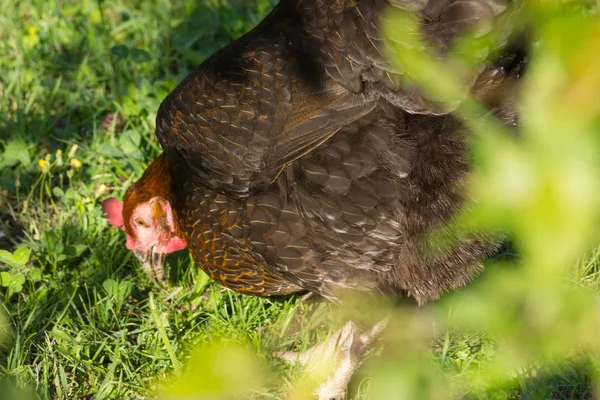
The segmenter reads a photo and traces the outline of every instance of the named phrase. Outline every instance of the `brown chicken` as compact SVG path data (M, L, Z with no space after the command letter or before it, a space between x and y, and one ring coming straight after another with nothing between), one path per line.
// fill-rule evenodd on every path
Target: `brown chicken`
M420 94L385 58L380 23L383 11L390 6L417 11L430 44L443 56L456 36L511 9L493 0L283 0L255 29L212 56L186 77L161 105L156 119L156 134L164 151L126 192L124 204L113 198L102 203L110 223L125 230L128 248L134 251L149 273L163 280L162 261L165 254L188 247L197 265L219 283L238 292L257 295L282 295L309 291L334 300L347 290L407 295L422 303L465 283L480 269L482 259L496 250L499 242L472 235L447 248L428 239L428 233L445 225L459 208L464 196L460 186L469 170L466 127L444 107ZM524 63L524 52L506 49L494 62L476 67L468 80L476 96L493 106L496 113L513 125L516 120L510 89L503 87L507 77L518 77ZM336 397L347 382L345 375L341 384L324 385L320 398Z

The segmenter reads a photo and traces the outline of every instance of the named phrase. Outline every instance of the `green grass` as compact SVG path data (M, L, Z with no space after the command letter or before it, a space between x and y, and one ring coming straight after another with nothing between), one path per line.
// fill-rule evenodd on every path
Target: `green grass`
M226 291L208 280L183 253L169 257L170 287L166 291L149 281L126 246L122 232L109 229L100 209L101 201L109 195L120 197L160 150L153 133L155 113L162 99L196 64L256 24L271 9L272 1L116 0L98 1L38 0L0 1L0 191L1 243L0 274L2 299L8 330L0 355L1 398L82 399L132 399L149 397L198 344L223 341L247 345L272 368L276 379L255 395L261 398L280 398L299 375L299 370L271 356L274 350L307 348L341 322L329 318L330 305L322 303L301 304L297 298L257 298ZM557 366L537 366L478 396L500 398L585 398L590 392L590 365L584 360ZM496 340L480 332L447 332L434 340L430 350L439 368L454 377L473 371L494 355ZM599 288L599 253L577 266L578 284ZM364 368L350 387L351 398L369 398L368 367Z

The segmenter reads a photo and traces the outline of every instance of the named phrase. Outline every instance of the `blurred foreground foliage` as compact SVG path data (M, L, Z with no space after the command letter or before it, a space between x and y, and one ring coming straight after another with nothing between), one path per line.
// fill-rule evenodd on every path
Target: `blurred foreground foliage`
M482 118L475 101L471 98L464 101L458 111L474 129L473 146L477 163L471 187L473 199L461 222L479 231L508 232L518 246L520 255L518 261L500 262L481 281L433 306L438 323L449 329L484 331L496 339L497 349L493 358L478 369L446 382L429 372L430 392L420 383L412 381L415 398L444 398L434 393L482 393L537 365L558 366L567 361L596 366L599 346L600 306L597 289L577 282L577 265L582 258L589 257L600 242L600 51L600 22L596 3L524 2L512 23L529 27L534 43L521 91L519 135L509 134L492 117ZM411 18L403 15L404 24L387 25L391 49L397 64L433 95L443 99L453 99L459 92L460 84L449 65L442 65L423 55L415 55L413 49L420 44L417 36L402 34L402 29L411 30ZM415 365L416 370L436 370L422 356ZM433 75L444 80L444 85L437 85ZM590 396L572 393L573 399ZM552 397L551 393L539 394L540 398ZM595 366L590 373L596 378L597 370ZM432 74L423 76L422 70ZM434 391L441 384L441 392Z

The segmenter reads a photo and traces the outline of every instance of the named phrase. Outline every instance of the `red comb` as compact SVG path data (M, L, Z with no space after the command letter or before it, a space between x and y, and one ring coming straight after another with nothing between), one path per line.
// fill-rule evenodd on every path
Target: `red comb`
M123 216L122 217L123 207L123 203L115 198L107 198L102 204L102 210L106 213L105 217L114 228L118 228L124 225Z

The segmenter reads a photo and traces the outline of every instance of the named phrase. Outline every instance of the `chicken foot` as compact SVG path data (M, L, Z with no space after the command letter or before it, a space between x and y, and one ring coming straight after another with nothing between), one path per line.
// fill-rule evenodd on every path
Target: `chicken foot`
M275 355L288 361L298 363L306 368L309 373L325 362L332 362L334 366L325 382L319 385L313 394L320 400L341 400L345 398L346 388L365 352L387 325L388 317L374 324L368 331L361 330L354 322L349 321L340 329L334 333L326 340L303 352L280 352Z

